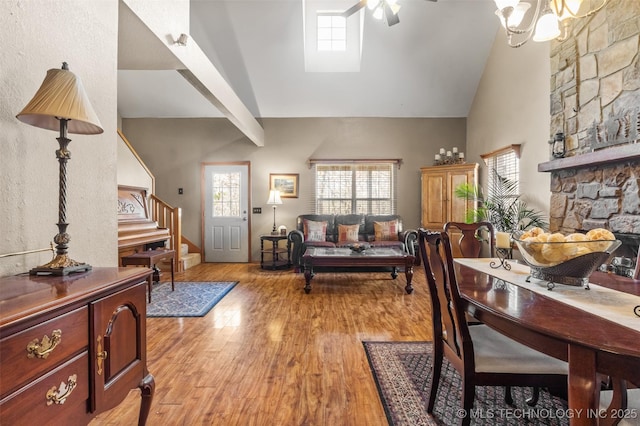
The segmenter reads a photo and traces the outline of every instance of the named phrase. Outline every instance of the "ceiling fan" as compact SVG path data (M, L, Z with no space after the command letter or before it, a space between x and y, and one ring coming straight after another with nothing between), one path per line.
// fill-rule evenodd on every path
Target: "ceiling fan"
M384 16L389 27L398 23L399 23L398 13L401 7L397 2L399 0L361 0L353 6L342 13L342 16L346 18L357 12L366 5L369 9L373 11L373 17L377 19L382 19ZM429 1L436 2L439 0L426 0Z

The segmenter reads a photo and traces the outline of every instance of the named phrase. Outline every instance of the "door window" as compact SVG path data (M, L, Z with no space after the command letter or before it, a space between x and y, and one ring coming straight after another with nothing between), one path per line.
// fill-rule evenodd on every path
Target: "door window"
M230 172L228 173L214 173L212 176L212 217L239 217L241 212L241 174L238 172Z

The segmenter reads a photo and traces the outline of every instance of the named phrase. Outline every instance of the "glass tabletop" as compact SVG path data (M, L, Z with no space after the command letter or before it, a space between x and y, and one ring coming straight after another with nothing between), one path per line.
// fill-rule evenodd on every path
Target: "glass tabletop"
M369 248L361 252L357 252L347 247L310 247L305 251L305 256L320 257L340 257L349 256L372 257L404 256L408 254L403 251L394 247L381 247Z

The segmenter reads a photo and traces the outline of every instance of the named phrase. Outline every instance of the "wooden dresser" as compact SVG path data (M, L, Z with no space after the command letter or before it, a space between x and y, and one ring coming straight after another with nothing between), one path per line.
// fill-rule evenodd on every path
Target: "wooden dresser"
M146 280L152 271L147 268L95 268L88 272L59 277L22 275L0 278L0 423L9 425L86 424L100 412L113 408L123 400L132 388L139 387L143 391L138 424L145 424L149 412L154 390L154 380L146 365Z

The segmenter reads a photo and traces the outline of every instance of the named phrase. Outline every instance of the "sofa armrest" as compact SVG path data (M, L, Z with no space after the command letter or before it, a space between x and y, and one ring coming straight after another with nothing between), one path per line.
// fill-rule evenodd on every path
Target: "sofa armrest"
M304 251L304 235L301 231L297 230L292 230L288 235L288 240L291 246L291 261L294 267L296 272L300 272L300 265L301 257Z
M417 257L417 250L416 252L417 247L418 233L416 230L405 230L404 233L404 238L405 250L410 254Z

